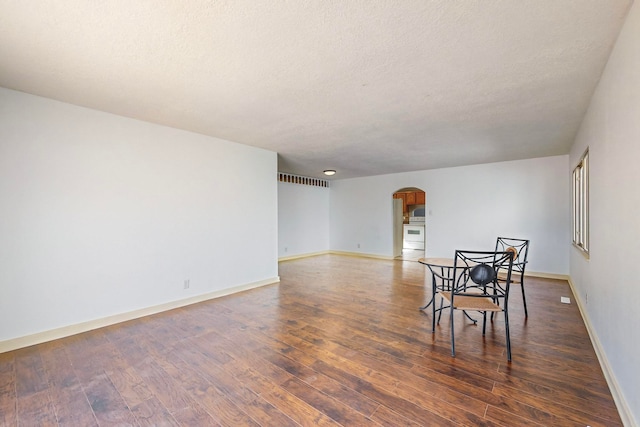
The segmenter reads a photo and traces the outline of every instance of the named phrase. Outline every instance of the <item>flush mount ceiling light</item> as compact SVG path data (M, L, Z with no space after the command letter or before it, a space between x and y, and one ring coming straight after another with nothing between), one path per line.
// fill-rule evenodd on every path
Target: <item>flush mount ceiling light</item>
M328 176L331 176L335 174L337 172L334 170L324 170L323 173Z

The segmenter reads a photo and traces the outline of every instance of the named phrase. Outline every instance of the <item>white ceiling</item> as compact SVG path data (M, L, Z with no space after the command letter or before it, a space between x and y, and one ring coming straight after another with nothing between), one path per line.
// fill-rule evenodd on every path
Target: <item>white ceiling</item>
M31 1L0 0L0 86L138 119L184 129L279 152L279 171L319 177L324 169L338 169L334 179L563 154L567 154L632 0L251 0L97 0Z

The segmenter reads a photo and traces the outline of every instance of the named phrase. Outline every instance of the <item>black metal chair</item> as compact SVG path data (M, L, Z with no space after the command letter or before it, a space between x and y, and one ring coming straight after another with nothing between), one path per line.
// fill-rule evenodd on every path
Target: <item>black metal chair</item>
M450 318L451 328L451 344L452 356L455 357L455 339L454 316L455 310L470 311L477 311L483 314L483 322L482 333L484 337L486 330L487 313L503 312L505 320L507 357L511 362L511 349L509 329L508 306L508 301L513 263L513 252L485 252L456 250L455 254L453 278L451 290L438 292L443 300L448 302L451 314ZM506 277L504 281L497 279L498 275L504 273Z
M525 317L528 317L524 282L525 270L527 262L529 244L530 240L502 237L498 237L496 242L495 251L514 251L513 269L513 273L511 277L512 283L520 284L521 288L524 307ZM504 273L500 273L498 277L499 281L505 279Z

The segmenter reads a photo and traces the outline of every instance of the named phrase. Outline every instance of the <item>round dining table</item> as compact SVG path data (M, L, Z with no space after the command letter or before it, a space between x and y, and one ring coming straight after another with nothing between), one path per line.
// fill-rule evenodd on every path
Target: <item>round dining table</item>
M430 301L425 305L418 308L423 311L433 303L436 293L441 290L450 290L450 283L453 277L454 259L450 258L424 257L426 258L419 258L418 262L427 266L432 274L432 295Z
M434 301L435 297L438 292L451 292L454 280L455 270L455 260L452 258L447 258L425 257L418 260L421 264L426 265L430 270L432 274L432 295L430 301L425 305L419 308L420 310L424 310L431 305L434 305L432 312L433 318L432 330L435 331L436 320L435 316L437 311L441 313L444 308L441 303L440 308L436 309ZM464 315L470 320L477 324L477 320L473 318L465 311L463 311ZM468 268L468 263L463 265Z

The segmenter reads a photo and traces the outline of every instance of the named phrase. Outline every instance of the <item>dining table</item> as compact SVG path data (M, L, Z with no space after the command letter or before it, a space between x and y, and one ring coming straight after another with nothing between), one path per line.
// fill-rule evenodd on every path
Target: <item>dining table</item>
M436 317L435 319L436 312L440 312L440 318L443 309L448 307L439 306L436 310L435 303L435 296L440 292L451 292L454 283L455 267L455 260L452 258L426 257L418 259L418 262L428 267L432 276L432 291L431 298L426 305L419 307L419 310L424 310L433 304L433 308L432 313L433 317L432 322L432 329L435 333ZM465 310L463 315L476 324L477 320L472 318Z

